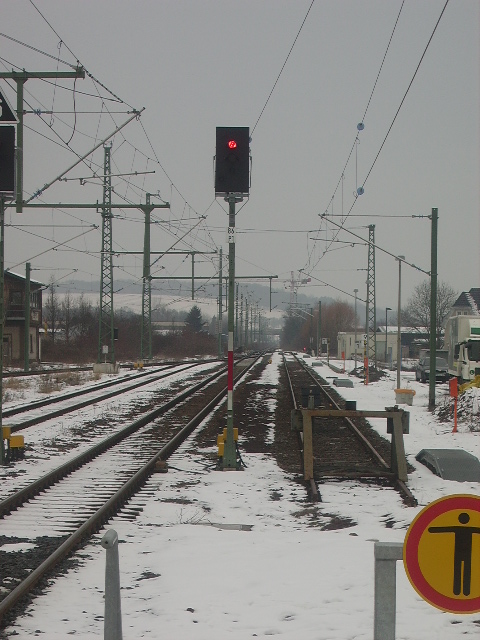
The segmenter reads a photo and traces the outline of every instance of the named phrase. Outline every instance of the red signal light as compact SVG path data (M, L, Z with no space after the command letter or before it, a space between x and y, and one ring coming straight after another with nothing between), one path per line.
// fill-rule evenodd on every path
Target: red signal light
M235 140L229 140L228 143L228 147L231 149L235 149L237 146L237 144Z

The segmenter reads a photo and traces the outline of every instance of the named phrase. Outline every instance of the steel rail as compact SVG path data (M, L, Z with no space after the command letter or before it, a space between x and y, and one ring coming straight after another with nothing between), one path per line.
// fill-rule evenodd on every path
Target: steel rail
M218 394L156 454L138 471L94 514L72 534L42 563L0 603L0 620L23 597L30 593L37 583L88 536L97 531L103 526L148 478L153 472L157 460L166 460L205 418L227 393L226 388ZM248 372L256 360L235 377L235 383Z
M98 443L89 449L51 471L38 480L32 483L0 502L0 517L4 516L34 497L43 491L96 457L175 406L182 402L194 393L215 380L227 371L225 367L219 371L179 394L156 409L146 414L137 420Z
M70 373L88 371L92 370L91 364L90 366L72 367L68 368L64 367L56 369L51 369L47 370L43 369L36 369L29 371L3 371L3 378L11 378L33 376L38 376L50 374L65 373Z
M125 384L133 380L129 377L124 377L119 379L109 380L95 384L95 386L87 386L79 389L33 401L25 405L19 405L6 409L2 413L2 418L6 418L46 406L76 397L97 391L106 388L124 383ZM149 375L155 375L155 371L143 371L135 375L135 379ZM164 367L162 371L168 368Z
M295 396L293 386L290 375L288 369L286 359L284 354L283 356L283 362L290 392L292 401L294 406L294 409L298 409L298 405ZM310 487L312 495L313 500L317 502L319 501L320 497L319 491L314 479L312 478L310 481ZM299 437L303 447L303 434L299 431Z
M349 417L343 417L349 427L355 434L367 449L378 461L386 470L390 470L391 467L376 450L372 444L368 440L359 430ZM328 398L331 403L340 411L340 408L338 404L326 390L324 385L320 384L320 382L306 367L305 363L303 362L295 356L294 356L300 365L313 381L322 391ZM409 500L412 504L416 505L417 501L408 487L402 480L395 478L395 483L400 491L408 501Z
M374 456L380 465L386 469L390 469L390 466L376 450L375 448L359 430L353 422L349 418L345 417L344 419L350 428L358 438L368 451L368 452ZM300 359L296 358L298 362L310 378L322 391L337 410L341 410L338 404L314 375L307 369L305 364Z
M41 415L24 421L16 425L11 425L11 432L15 432L29 427L83 408L90 405L98 403L126 392L132 391L137 388L175 374L171 371L165 374L161 374L150 380L142 380L124 388L108 392L100 397L92 398L78 402L65 408L61 408L46 414ZM192 364L187 366L186 369L199 365ZM95 389L90 389L90 393L94 393ZM185 369L180 370L184 371Z

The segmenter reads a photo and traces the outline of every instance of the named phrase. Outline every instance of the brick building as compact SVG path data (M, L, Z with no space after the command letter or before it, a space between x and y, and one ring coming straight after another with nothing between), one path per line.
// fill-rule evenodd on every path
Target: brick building
M25 314L26 306L25 301L26 277L7 271L4 274L4 301L5 321L3 335L4 365L22 365L25 361L24 353L25 345ZM40 362L41 353L40 334L42 323L42 294L43 284L30 279L30 320L28 348L29 348L29 362Z

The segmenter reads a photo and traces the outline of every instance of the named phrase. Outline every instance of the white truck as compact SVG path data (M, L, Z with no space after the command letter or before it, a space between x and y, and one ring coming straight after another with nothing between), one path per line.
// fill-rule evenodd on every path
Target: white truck
M457 377L460 382L473 380L478 375L480 375L480 316L471 316L459 315L450 317L447 321L445 331L445 342L444 346L448 349L448 368L450 374Z

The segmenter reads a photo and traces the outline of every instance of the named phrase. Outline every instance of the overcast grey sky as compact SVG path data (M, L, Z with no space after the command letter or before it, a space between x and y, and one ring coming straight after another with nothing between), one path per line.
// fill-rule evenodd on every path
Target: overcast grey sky
M146 110L112 139L112 174L156 171L131 177L113 175L114 202L145 202L145 192L159 193L172 209L155 211L151 250L228 250L226 203L214 198L213 169L216 126L249 126L252 133L251 198L237 207L237 275L279 275L280 287L301 269L313 279L300 292L352 301L354 287L366 298L367 246L346 230L367 238L367 226L374 223L376 244L429 272L431 224L427 217L435 206L439 212L438 276L460 292L480 285L479 246L479 4L477 0L449 1L396 119L396 115L446 2L441 0L315 0L256 0L81 0L5 0L1 9L0 71L22 68L31 71L68 70L78 60L95 79L50 81L30 80L25 84L25 199L54 179L128 118L132 108ZM25 262L31 260L35 279L48 282L53 269L62 282L99 279L101 234L88 226L102 222L95 210L47 209L26 210L20 217L9 208L6 218L6 267L23 274ZM81 186L78 179L103 174L102 147L64 177L77 179L57 182L31 202L94 203L103 199L99 178ZM118 250L143 251L143 219L140 211L116 210L113 225L114 245ZM376 250L376 305L397 308L398 262ZM141 256L116 256L115 279L141 278ZM155 264L158 275L190 275L190 260L170 255ZM404 301L426 276L405 265L401 273ZM210 255L198 259L196 274L217 278L218 259ZM15 107L14 84L0 79L0 87ZM298 33L298 38L263 113L263 108ZM398 16L398 22L377 83L377 76ZM330 224L318 216L334 213ZM364 195L354 195L364 185Z

